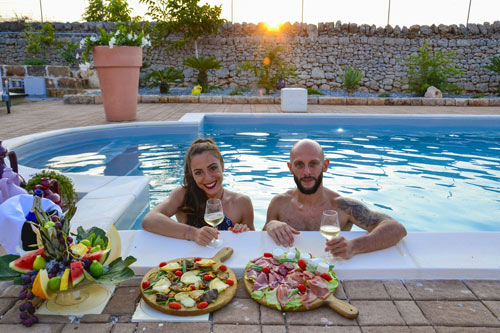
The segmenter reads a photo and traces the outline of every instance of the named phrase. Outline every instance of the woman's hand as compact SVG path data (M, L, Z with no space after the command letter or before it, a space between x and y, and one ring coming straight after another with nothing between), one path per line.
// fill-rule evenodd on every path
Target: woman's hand
M203 227L198 229L196 229L194 241L199 245L203 246L207 246L213 239L218 237L218 231L212 227L206 226Z
M243 224L235 224L230 230L236 233L241 232L250 231L251 229L247 226L249 225Z

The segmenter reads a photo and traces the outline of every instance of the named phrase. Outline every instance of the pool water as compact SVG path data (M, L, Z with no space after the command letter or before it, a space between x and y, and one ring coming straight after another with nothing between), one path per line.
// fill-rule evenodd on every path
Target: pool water
M272 197L296 186L286 164L291 146L299 139L307 137L319 141L331 163L324 176L324 185L343 195L360 200L370 208L390 215L405 225L408 231L500 231L497 221L500 214L500 128L476 128L451 126L426 128L410 126L374 126L301 124L300 129L294 124L233 124L210 122L204 124L199 137L212 137L219 145L225 161L224 183L226 188L248 194L254 203L256 229L260 230L265 222L267 207ZM152 177L150 184L150 208L166 198L172 189L181 184L183 175L184 154L195 136L165 135L140 136L142 137L102 139L72 144L21 158L20 164L36 168L49 168L65 172L81 172L94 175L146 175ZM133 227L140 228L141 216Z

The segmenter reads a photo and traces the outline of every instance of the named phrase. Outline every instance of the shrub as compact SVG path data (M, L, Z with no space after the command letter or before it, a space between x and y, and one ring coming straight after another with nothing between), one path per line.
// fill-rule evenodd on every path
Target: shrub
M349 96L351 96L354 91L356 91L359 86L359 83L363 76L359 68L348 67L347 69L342 71L342 75L341 79L345 90L347 91Z
M64 62L70 66L77 63L78 59L77 61L76 54L77 54L76 50L78 49L79 45L78 43L70 42L72 41L68 40L64 44L62 41L58 41L58 47L60 50L60 54L64 61Z
M307 88L307 94L310 95L323 95L325 94L320 91L316 89L311 88Z
M386 92L382 93L381 93L377 96L380 98L385 98L390 97L390 94Z
M161 70L154 70L150 72L150 73L146 75L145 80L149 87L155 87L159 86L160 90L160 93L168 93L172 83L182 83L184 80L184 76L182 71L173 67L168 67Z
M422 47L418 49L418 55L411 55L408 64L408 81L410 90L416 93L420 96L424 95L428 87L433 86L443 91L448 91L456 93L462 91L461 87L455 84L450 84L447 80L451 77L456 77L460 76L462 72L451 63L456 55L452 52L444 52L440 50L436 52L430 49L428 41L425 41Z
M239 91L241 90L235 89L233 90L230 92L229 91L229 96L238 96L243 95L243 92Z
M500 56L494 56L496 57L492 57L488 60L492 63L485 66L484 67L484 68L496 73L496 74L500 75ZM499 83L497 94L500 96L500 85Z
M54 29L50 23L47 23L42 26L40 30L35 31L32 26L28 24L25 29L23 36L27 43L25 51L27 57L25 62L31 62L31 64L47 65L47 50L56 43Z
M70 206L75 203L78 198L78 196L75 191L74 186L71 180L67 177L61 174L54 171L48 170L42 170L41 172L33 175L29 180L26 185L26 190L33 191L36 185L40 184L42 178L54 179L58 181L62 199L65 203L65 206Z
M140 17L132 18L131 15L131 8L128 7L128 2L125 0L110 0L106 1L100 0L89 0L89 6L85 10L82 16L83 19L88 22L106 21L117 22L125 22L136 21L140 20Z
M291 77L295 77L295 67L284 60L279 54L282 50L282 47L277 47L269 48L268 47L263 59L254 61L247 61L240 64L238 71L251 71L257 78L257 84L259 88L265 89L265 94L269 95L271 90L275 88L279 80L285 80Z
M198 74L196 83L202 87L203 92L209 91L208 82L208 71L214 69L221 69L221 62L214 57L198 57L200 58L193 57L189 57L184 60L184 65L185 65L196 70L198 70Z

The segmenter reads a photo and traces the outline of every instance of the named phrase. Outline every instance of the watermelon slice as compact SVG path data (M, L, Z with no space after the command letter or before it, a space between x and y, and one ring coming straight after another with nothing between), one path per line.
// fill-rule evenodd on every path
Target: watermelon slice
M82 260L88 259L92 264L93 260L96 260L101 263L104 264L110 252L110 249L105 249L107 250L103 250L97 251L93 253L88 253L85 255L84 255Z
M9 267L13 270L23 274L25 274L33 270L33 264L35 260L38 255L43 255L44 251L43 247L41 249L31 252L26 255L15 260L9 263Z
M81 261L75 261L77 262L73 262L70 264L71 276L72 286L75 287L81 282L84 280L84 269Z

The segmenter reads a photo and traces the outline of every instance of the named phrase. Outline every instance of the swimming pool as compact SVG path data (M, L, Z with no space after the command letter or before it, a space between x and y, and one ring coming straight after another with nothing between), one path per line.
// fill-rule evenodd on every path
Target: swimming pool
M181 183L184 153L192 140L198 136L212 137L218 143L225 160L225 187L249 194L254 203L256 228L260 229L264 223L267 206L273 196L295 186L286 166L289 149L298 139L306 137L317 140L324 146L326 157L331 160L329 171L324 175L325 185L344 195L361 200L371 208L389 214L403 223L409 231L500 231L495 219L500 212L500 117L491 116L393 116L312 114L292 115L232 115L212 114L198 117L200 121L189 134L179 135L166 128L145 131L139 127L104 132L97 135L68 134L63 137L50 139L50 149L20 150L20 164L36 168L50 168L65 172L81 172L98 175L148 175L152 177L150 193L151 207L166 197L171 190ZM186 118L196 119L197 115L190 115Z

